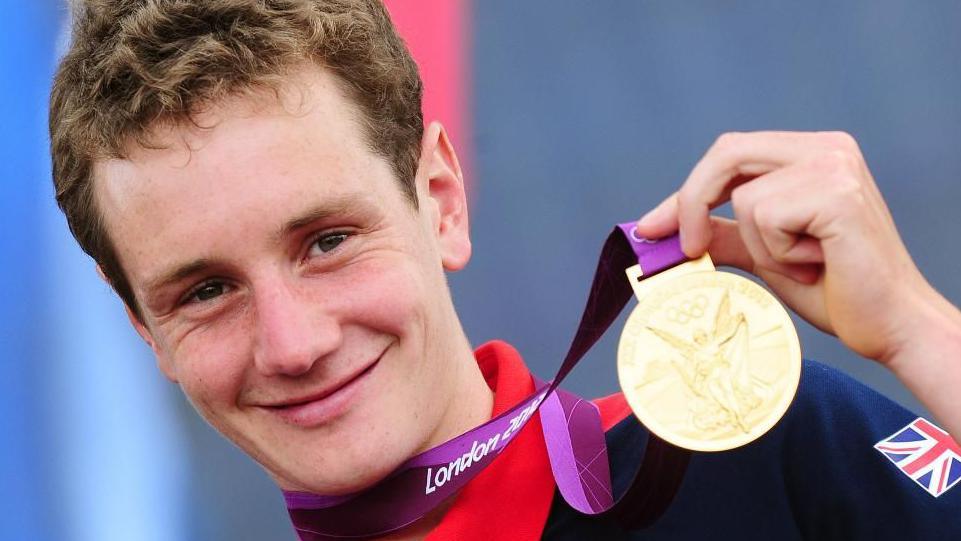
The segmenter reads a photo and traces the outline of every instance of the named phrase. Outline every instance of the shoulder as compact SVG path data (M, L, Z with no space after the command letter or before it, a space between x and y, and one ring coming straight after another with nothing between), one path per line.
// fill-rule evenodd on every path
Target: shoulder
M895 482L897 472L883 455L874 449L876 443L900 429L915 419L915 414L874 390L836 369L814 361L805 360L796 397L783 419L771 434L786 461L784 468L789 487L804 488L819 491L830 486L837 487L835 494L841 497L850 492L849 488L865 482L870 484L879 477ZM859 481L858 476L868 477Z
M915 419L916 415L878 392L838 370L815 361L804 360L801 378L796 397L783 422L790 431L800 431L809 435L819 434L838 438L823 440L820 444L830 446L847 442L859 444L871 442L872 447L875 442Z
M837 370L813 361L805 361L796 399L777 430L784 478L795 518L805 535L815 538L865 539L878 536L901 535L910 538L931 534L961 535L961 520L955 511L961 502L961 489L940 490L933 476L961 474L961 462L954 461L950 453L935 452L936 438L918 442L916 454L892 457L877 447L901 432L917 420L917 415L863 384ZM878 517L899 517L896 523Z

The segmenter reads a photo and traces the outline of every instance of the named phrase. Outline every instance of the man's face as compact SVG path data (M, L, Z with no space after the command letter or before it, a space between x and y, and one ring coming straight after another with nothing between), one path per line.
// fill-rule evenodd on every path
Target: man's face
M237 98L213 107L198 120L212 129L173 128L161 133L166 149L135 149L128 159L101 162L96 168L98 205L144 314L144 324L134 323L156 351L161 369L180 386L206 420L262 464L284 488L335 494L355 490L385 475L407 457L424 448L442 424L454 368L449 356L459 332L442 269L460 267L470 255L465 228L444 227L445 198L464 198L459 182L435 190L430 175L445 169L436 163L418 171L419 212L405 199L388 162L369 150L357 121L356 109L341 93L331 75L319 69L300 74L294 97L281 103Z

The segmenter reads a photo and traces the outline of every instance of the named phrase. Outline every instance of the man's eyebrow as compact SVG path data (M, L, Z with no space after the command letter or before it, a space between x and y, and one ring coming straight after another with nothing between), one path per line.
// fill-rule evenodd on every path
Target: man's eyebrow
M172 270L164 273L158 277L147 281L144 290L149 304L152 297L160 290L171 284L181 281L208 268L213 266L213 262L208 259L198 259L178 266Z
M368 201L362 198L337 198L325 202L309 209L286 222L274 235L272 239L276 242L280 242L298 230L313 223L335 217L348 217L368 214L376 208ZM215 266L215 262L211 259L200 258L178 266L146 282L144 289L148 305L158 291L170 285Z
M373 211L373 205L364 198L337 198L325 202L309 209L286 222L272 238L276 242L280 242L300 229L316 222L328 220L334 217L347 218L368 214Z

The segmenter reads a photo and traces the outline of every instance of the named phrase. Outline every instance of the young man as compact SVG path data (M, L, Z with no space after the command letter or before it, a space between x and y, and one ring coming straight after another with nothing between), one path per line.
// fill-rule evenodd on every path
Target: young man
M97 1L79 4L72 44L54 83L50 120L56 196L78 241L123 300L134 327L155 352L161 371L178 385L206 420L263 466L282 489L328 495L349 494L372 486L408 459L500 414L534 389L520 356L503 343L472 349L461 328L443 274L466 266L471 253L464 187L456 155L440 124L422 125L420 76L382 7L376 0L296 1ZM653 239L680 228L684 250L691 258L709 250L716 261L754 271L793 309L861 354L888 365L952 431L961 432L961 410L950 403L951 390L961 384L961 314L926 284L908 256L854 142L844 134L759 133L723 135L694 170L682 189L640 222L638 232ZM455 497L390 539L550 538L693 539L720 532L746 538L865 538L883 533L961 532L959 491L941 490L934 499L872 447L914 419L905 411L832 371L808 364L796 402L783 422L757 443L728 453L695 456L669 509L651 528L628 533L612 523L579 515L556 496L537 417L489 468ZM646 431L629 415L621 397L601 403L616 486L620 490L640 458ZM709 209L731 198L738 222L709 218Z

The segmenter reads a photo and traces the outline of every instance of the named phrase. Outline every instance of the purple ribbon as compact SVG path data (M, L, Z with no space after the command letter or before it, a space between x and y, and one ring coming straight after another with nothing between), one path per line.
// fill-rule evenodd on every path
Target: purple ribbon
M633 293L624 272L629 267L639 263L645 278L685 261L677 235L653 242L637 237L634 222L617 225L603 247L588 300L574 339L557 373L549 384L535 379L536 391L511 409L473 429L410 459L387 477L368 489L345 496L328 496L297 492L283 492L288 510L301 541L326 541L369 538L398 530L416 521L463 487L497 457L534 414L539 412L552 471L559 490L569 505L581 512L594 515L616 510L612 492L606 445L598 409L594 404L557 387L617 317ZM651 444L666 445L652 436L645 455L662 457L662 448L651 454ZM625 494L626 499L638 500L637 494ZM642 464L640 472L652 470ZM651 495L641 495L642 502Z

